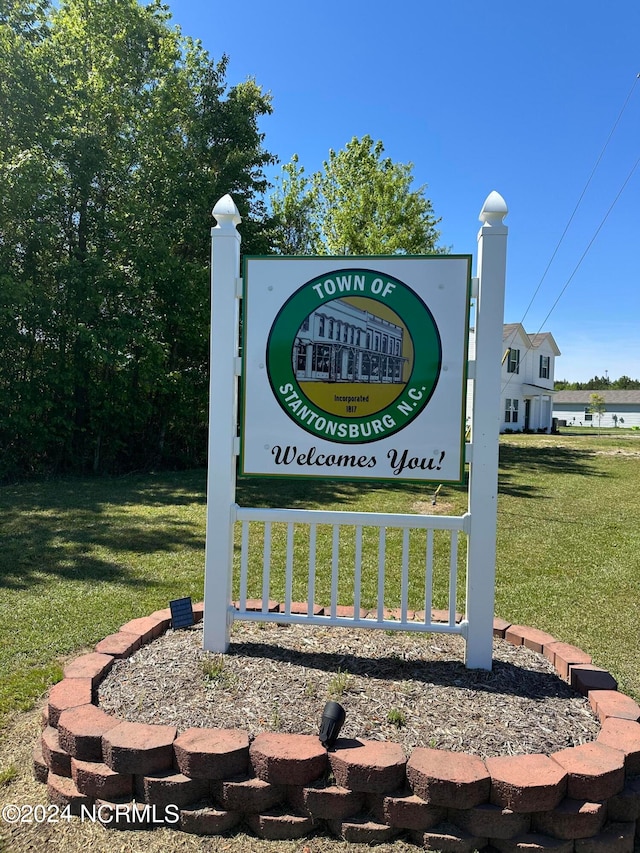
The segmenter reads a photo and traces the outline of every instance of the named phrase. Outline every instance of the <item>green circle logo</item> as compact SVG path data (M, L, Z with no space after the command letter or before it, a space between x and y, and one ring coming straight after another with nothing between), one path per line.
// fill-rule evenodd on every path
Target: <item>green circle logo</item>
M300 427L314 436L345 444L357 444L380 440L401 430L423 411L434 391L440 374L442 351L440 336L432 313L418 295L399 279L381 272L365 269L343 269L316 277L303 285L283 304L272 325L267 342L266 365L272 390L281 408Z

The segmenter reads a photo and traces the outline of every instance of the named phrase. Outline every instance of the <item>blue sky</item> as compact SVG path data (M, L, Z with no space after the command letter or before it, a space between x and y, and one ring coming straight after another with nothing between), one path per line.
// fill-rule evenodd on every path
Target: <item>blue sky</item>
M413 163L416 187L425 184L436 214L441 217L441 242L459 253L477 253L478 213L491 189L500 192L508 204L509 245L505 322L523 322L527 332L551 331L562 353L556 365L556 378L584 381L595 374L640 378L640 279L637 246L640 236L640 166L635 170L605 222L601 224L640 156L640 21L640 4L634 0L539 0L535 4L513 0L480 3L463 0L406 0L398 5L360 0L325 0L321 3L285 0L214 3L209 0L169 0L174 22L188 35L199 38L214 59L229 55L228 83L233 84L252 76L273 98L274 114L262 121L266 147L286 163L295 152L308 173L320 168L330 148L340 149L354 136L381 139L390 158ZM607 148L546 276L545 271L609 136ZM527 314L527 308L541 281L540 290ZM598 228L599 233L576 271Z

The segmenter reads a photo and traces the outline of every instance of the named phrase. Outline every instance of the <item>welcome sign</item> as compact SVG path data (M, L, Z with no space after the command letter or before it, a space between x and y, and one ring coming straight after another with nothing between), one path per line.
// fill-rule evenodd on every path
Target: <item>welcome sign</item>
M310 258L251 257L245 259L243 313L243 390L241 432L241 472L248 475L307 476L460 482L463 476L464 456L466 375L471 269L471 257L465 254L424 257Z

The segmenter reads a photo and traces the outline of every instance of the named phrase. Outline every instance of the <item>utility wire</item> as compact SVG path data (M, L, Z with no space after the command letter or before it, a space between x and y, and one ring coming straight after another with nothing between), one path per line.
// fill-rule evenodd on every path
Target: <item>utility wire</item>
M584 251L546 316L542 322L538 330L538 334L553 311L572 280L609 216L640 163L640 156L636 161L626 178L621 187L586 247Z
M611 129L574 208L556 245L549 261L523 315L519 325L524 327L524 321L539 291L578 210L621 119L633 94L640 76L637 74L620 111ZM542 322L536 334L539 334L578 270L592 245L640 162L640 157L634 165L599 225L567 281ZM504 391L510 383L515 374L510 374L502 389ZM516 329L507 345L508 349L515 339ZM527 346L525 354L533 347Z
M624 103L599 155L575 206L558 241L536 289L525 311L521 321L522 325L542 285L573 220L602 159L620 121L625 111L637 84L640 74L638 74L635 79Z

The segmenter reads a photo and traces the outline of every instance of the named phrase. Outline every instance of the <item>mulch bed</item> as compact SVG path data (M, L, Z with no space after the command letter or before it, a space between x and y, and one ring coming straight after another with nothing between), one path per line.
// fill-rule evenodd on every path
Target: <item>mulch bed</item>
M202 651L202 626L168 632L124 661L117 661L99 689L99 705L112 714L131 721L176 725L180 731L193 726L246 729L252 736L265 731L317 734L324 703L333 698L347 710L342 736L396 741L409 753L416 745L474 753L481 757L552 752L596 739L600 726L587 701L561 680L545 657L502 640L494 640L494 664L491 672L469 670L463 665L464 641L456 635L408 633L236 622L230 648L224 656Z

